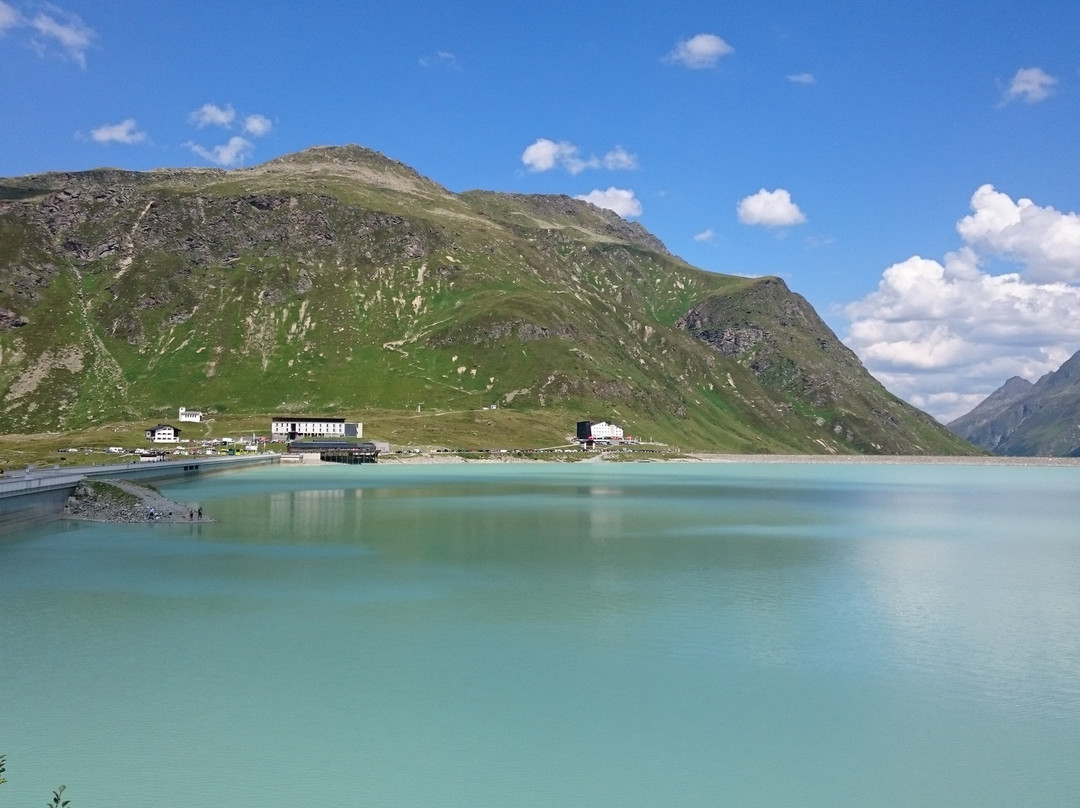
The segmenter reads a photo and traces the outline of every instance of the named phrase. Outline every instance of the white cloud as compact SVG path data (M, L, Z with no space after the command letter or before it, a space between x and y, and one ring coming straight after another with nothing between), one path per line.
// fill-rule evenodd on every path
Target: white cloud
M845 340L889 390L947 422L965 413L1014 375L1034 380L1057 367L1080 347L1080 219L1075 213L1064 214L1023 199L1016 202L985 184L971 198L972 213L956 225L965 245L940 261L915 256L886 269L876 291L843 309L851 324ZM1003 259L1019 263L1021 271L991 275L983 267L984 262Z
M540 138L524 150L521 157L522 161L531 172L542 172L552 169L562 160L577 154L577 148L567 142L557 143L545 138Z
M576 175L587 169L605 168L609 170L627 170L637 168L637 158L621 147L616 147L601 158L596 157L582 158L578 146L566 141L555 142L545 138L540 138L524 150L520 158L530 172L544 172L559 166L571 174Z
M137 129L136 119L130 118L119 123L104 125L91 130L90 136L93 141L104 144L111 143L136 144L144 141L147 137L145 132Z
M93 41L95 34L77 15L66 12L54 6L47 6L30 19L24 19L15 8L3 2L0 6L0 30L26 24L36 33L30 43L40 56L56 52L53 48L58 48L61 55L75 62L85 69L86 65L86 53Z
M267 134L272 130L273 126L272 122L266 117L260 114L253 114L245 116L243 128L246 133L256 137L261 137Z
M230 167L242 163L253 151L253 143L239 136L232 136L226 144L216 146L209 150L198 144L190 142L186 144L194 153L206 160L222 166Z
M711 242L716 238L716 234L712 228L707 228L707 229L694 235L693 237L694 241L701 242Z
M261 137L273 130L273 122L262 114L248 114L240 118L231 104L223 106L207 103L189 115L189 122L200 129L209 126L217 126L231 130L236 122L244 134L254 137ZM193 142L184 144L196 154L206 160L224 166L235 166L244 162L254 152L254 144L245 137L234 135L226 143L209 148Z
M51 5L41 4L44 9L31 18L25 16L10 3L0 0L0 35L17 28L30 30L29 46L40 56L57 55L75 62L86 69L86 55L96 34L77 16Z
M420 58L419 62L420 66L425 68L432 67L442 67L456 71L460 71L461 67L455 55L451 52L441 50L436 52L435 57L424 56Z
M978 188L970 201L974 214L966 217L957 224L957 230L965 242L981 252L1023 264L1029 277L1035 280L1050 281L1058 280L1072 282L1080 281L1080 217L1075 213L1060 213L1053 208L1036 206L1030 199L1022 198L1015 202L1007 195L998 191L988 184Z
M836 237L829 235L814 234L806 237L805 243L808 248L815 249L826 248L836 243Z
M663 58L667 62L682 65L692 69L703 69L715 66L721 57L733 53L734 49L721 38L713 34L700 33L687 40L679 42L671 52Z
M620 146L606 153L603 159L603 167L610 170L631 170L636 169L638 165L636 156L628 152Z
M606 190L594 190L585 195L579 195L575 198L614 212L624 218L640 216L643 211L642 206L632 190L621 189L610 187Z
M235 111L231 105L220 107L212 103L207 103L190 114L189 121L197 127L202 128L211 125L229 128L235 119L236 115Z
M786 75L786 78L789 82L797 84L808 85L816 83L816 79L813 74L806 72Z
M739 221L744 224L771 227L780 227L806 223L806 217L796 204L792 202L790 194L787 190L781 188L770 192L763 188L756 193L743 199L738 203L737 210Z
M1021 69L1015 74L1005 92L1001 103L1006 104L1012 101L1021 100L1027 103L1036 103L1046 99L1053 92L1053 88L1059 80L1051 76L1038 67Z
M9 29L13 28L21 23L21 16L18 11L7 3L0 0L0 34Z

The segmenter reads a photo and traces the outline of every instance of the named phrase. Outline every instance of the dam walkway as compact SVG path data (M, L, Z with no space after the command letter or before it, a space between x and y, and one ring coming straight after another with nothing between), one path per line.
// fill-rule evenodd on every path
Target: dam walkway
M7 471L0 477L0 533L12 532L32 525L60 518L65 504L80 482L85 479L116 479L142 483L179 479L210 473L216 473L280 462L281 455L274 453L261 453L256 455L207 457L191 456L180 459L155 462L141 462L69 467L29 467L25 470Z

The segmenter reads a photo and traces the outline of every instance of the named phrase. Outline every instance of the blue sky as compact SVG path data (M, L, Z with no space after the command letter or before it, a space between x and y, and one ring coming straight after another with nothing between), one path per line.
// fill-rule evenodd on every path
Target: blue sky
M0 0L0 176L112 166L138 170L164 166L251 165L314 145L358 143L399 159L453 191L477 189L581 195L639 221L688 262L711 271L749 275L776 274L807 299L889 389L946 421L963 413L1014 374L1034 380L1080 349L1080 7L1075 0L874 3L855 2L659 3L363 2L164 3Z

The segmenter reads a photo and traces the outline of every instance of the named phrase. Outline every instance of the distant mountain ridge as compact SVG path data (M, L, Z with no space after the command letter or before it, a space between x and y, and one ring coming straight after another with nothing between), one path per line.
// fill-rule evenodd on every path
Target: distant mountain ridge
M312 412L358 414L367 410L473 412L496 403L502 412L558 409L571 432L578 417L608 416L636 434L703 451L928 454L970 453L975 449L877 384L806 302L777 278L744 278L705 272L686 264L639 224L571 197L478 191L454 193L399 162L360 146L325 146L242 169L93 170L0 180L0 432L56 431L121 421L170 417L178 403L216 413Z
M947 425L951 431L976 445L1001 455L1020 456L1080 456L1080 351L1065 362L1058 370L1045 375L1034 384L1019 377L1013 377L970 412Z

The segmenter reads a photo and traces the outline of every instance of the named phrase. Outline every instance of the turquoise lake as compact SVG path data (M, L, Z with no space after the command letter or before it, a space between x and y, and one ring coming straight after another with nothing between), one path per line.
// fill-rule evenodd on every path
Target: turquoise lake
M2 805L44 805L60 783L75 808L306 806L590 806L1080 806L1080 468L920 464L651 463L522 464L272 467L159 486L172 499L203 508L214 524L128 526L57 522L35 531L0 537L0 754L8 756Z

